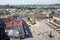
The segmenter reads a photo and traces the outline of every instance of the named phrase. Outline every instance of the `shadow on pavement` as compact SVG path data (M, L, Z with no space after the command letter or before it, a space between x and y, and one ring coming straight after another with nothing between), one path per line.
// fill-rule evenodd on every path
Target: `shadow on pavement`
M26 38L30 38L33 37L30 29L27 23L23 20L22 19L23 23L22 22L23 26Z

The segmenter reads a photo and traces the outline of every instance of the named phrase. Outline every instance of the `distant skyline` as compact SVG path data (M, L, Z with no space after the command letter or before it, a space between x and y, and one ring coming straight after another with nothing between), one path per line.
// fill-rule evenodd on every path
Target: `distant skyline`
M34 4L56 4L60 3L60 0L0 0L0 5L7 5L5 4L14 5L23 5Z

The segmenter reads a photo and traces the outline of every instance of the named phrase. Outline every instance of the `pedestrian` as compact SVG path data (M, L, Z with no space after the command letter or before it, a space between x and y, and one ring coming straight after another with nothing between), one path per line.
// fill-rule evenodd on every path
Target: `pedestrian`
M5 27L6 27L5 23L4 23L2 18L0 18L0 40L10 40L10 39L6 33L5 32Z

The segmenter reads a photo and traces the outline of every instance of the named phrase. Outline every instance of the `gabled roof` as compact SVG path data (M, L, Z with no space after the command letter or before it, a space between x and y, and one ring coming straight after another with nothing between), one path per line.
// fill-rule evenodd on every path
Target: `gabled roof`
M20 27L22 25L22 21L15 19L17 20L12 20L8 22L5 22L6 26L6 29L9 29L13 27Z

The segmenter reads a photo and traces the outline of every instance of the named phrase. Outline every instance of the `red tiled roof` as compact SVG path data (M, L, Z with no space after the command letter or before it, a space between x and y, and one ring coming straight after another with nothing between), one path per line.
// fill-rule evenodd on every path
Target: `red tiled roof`
M8 29L12 27L20 27L22 25L22 21L18 20L13 20L10 22L5 22L6 26L6 29Z

